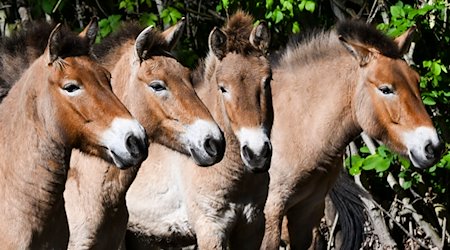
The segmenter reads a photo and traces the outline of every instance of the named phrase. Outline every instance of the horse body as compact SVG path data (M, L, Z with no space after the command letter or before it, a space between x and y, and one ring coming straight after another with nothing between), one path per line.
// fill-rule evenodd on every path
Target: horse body
M227 145L224 157L222 161L208 168L199 168L186 158L170 150L160 147L150 148L151 155L142 167L126 196L130 217L127 236L127 246L134 249L152 246L182 246L197 242L199 249L225 249L229 242L231 248L254 249L258 247L264 230L264 221L263 208L267 194L269 178L267 171L271 156L271 146L269 138L271 126L270 67L260 48L267 49L268 33L264 23L252 28L252 19L246 14L239 12L230 18L225 30L214 29L210 35L209 42L211 50L201 71L202 79L195 87L198 94L204 102L223 131Z
M78 148L86 153L98 156L122 168L126 168L139 163L147 156L146 137L143 129L113 94L109 86L108 72L89 58L88 53L93 38L82 33L79 37L65 33L58 25L50 35L48 46L42 56L35 60L12 87L0 106L0 137L2 142L0 146L0 174L2 178L0 193L2 200L0 207L2 224L0 243L4 248L13 249L43 248L50 249L61 249L67 246L69 235L66 214L64 208L63 194L72 148ZM96 30L97 26L92 23L86 28Z
M409 155L414 164L420 167L427 167L439 158L441 145L431 121L421 101L418 86L419 76L400 58L409 36L402 36L394 42L364 24L344 22L334 31L318 34L307 42L288 47L275 67L272 86L275 118L273 127L272 140L274 147L273 163L270 170L271 181L265 210L266 218L266 231L261 249L275 249L279 248L282 221L284 216L287 218L290 242L293 249L306 249L311 246L313 228L317 226L323 214L325 196L334 183L342 166L342 156L345 146L363 131L387 144L393 150L404 155Z
M125 25L120 32L104 41L93 51L111 72L113 90L134 116L142 123L152 144L150 151L155 147L169 148L186 157L190 156L195 160L195 165L208 166L222 159L225 148L223 135L208 110L195 93L190 81L189 71L170 55L170 51L175 45L183 30L184 19L164 32L160 32L150 28L144 30L134 25ZM125 194L136 176L138 167L119 171L106 162L83 155L75 151L72 157L71 167L64 195L71 234L69 249L117 249L124 238L128 219L128 213L125 201ZM164 167L160 169L149 169L150 172L159 171L163 174L158 178L148 178L144 182L155 183L157 188L163 188L158 185L170 170Z

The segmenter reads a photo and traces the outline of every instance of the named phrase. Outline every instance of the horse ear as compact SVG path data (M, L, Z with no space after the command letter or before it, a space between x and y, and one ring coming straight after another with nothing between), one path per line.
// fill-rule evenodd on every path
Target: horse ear
M87 39L90 45L93 45L96 39L97 34L99 29L98 20L98 18L97 17L93 17L90 21L89 23L79 35L79 37L81 37Z
M135 50L140 61L147 59L148 53L152 46L154 42L154 41L151 37L153 26L148 26L150 27L145 28L138 36L136 39L135 46Z
M227 38L226 34L216 27L214 27L209 36L208 42L209 44L209 49L220 59L221 59L226 56L227 50L226 52L227 46Z
M60 50L60 42L62 38L61 29L61 25L60 23L56 25L56 26L52 31L49 37L47 45L46 52L48 55L48 63L49 65L53 63L59 56Z
M254 27L251 33L249 40L252 45L256 48L264 52L268 50L270 42L271 36L266 22L265 21L261 21L256 27Z
M355 42L346 40L343 36L339 36L339 39L344 46L350 53L355 59L357 59L361 67L365 66L366 65L373 59L373 55L379 53L375 48L369 47L366 46Z
M413 36L414 32L415 34L416 26L413 26L410 28L401 35L394 40L397 44L400 52L401 54L402 55L408 52L410 46L412 41Z
M169 28L163 32L162 33L163 36L167 42L169 46L169 50L172 50L175 46L179 40L183 33L186 21L184 16L183 18L174 25Z

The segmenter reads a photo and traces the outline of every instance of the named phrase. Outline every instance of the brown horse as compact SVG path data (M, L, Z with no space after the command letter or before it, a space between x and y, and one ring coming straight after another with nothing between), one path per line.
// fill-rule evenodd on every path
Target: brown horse
M272 112L270 87L271 73L269 63L264 54L269 42L268 28L262 23L253 28L251 16L239 11L231 17L224 29L214 29L211 33L209 39L210 52L201 70L201 78L196 84L195 89L224 131L227 146L224 159L212 167L206 168L198 168L187 158L175 152L156 146L150 148L150 157L143 164L126 197L130 216L127 238L127 246L131 249L150 245L169 246L182 246L197 242L199 249L225 249L229 242L232 249L257 249L262 239L264 228L263 208L267 195L269 178L267 171L270 164L272 147L269 138L272 121Z
M221 131L208 110L194 91L190 78L190 71L179 63L170 53L183 32L185 20L182 21L163 32L150 28L143 30L136 25L127 24L120 31L103 41L99 46L95 47L94 52L112 73L112 88L129 110L144 126L151 142L158 144L192 158L197 165L206 166L219 162L223 157L225 149L225 140ZM118 170L112 165L98 159L83 155L75 151L72 157L71 167L64 195L71 234L68 248L79 249L117 249L124 238L127 226L128 214L125 202L125 195L137 173L137 168Z
M91 34L97 31L96 19L78 36L66 31L59 25L53 30L48 39L48 44L43 55L36 59L13 86L0 105L0 175L2 179L0 186L0 217L2 225L0 229L0 245L6 249L62 249L67 247L68 239L68 225L64 207L63 192L69 166L69 160L73 148L78 148L88 154L98 156L122 168L137 165L147 157L147 139L144 129L131 115L111 90L109 72L94 62L89 55L90 48L94 40Z
M414 165L421 168L430 166L439 159L442 145L421 100L418 83L419 75L400 58L409 48L411 30L393 40L366 24L354 21L341 22L333 31L319 33L303 43L295 43L287 47L279 60L275 63L272 83L274 110L275 114L272 137L274 152L270 175L271 179L268 199L265 207L266 221L266 232L261 249L278 249L280 241L280 232L283 216L287 217L290 241L292 249L307 249L311 244L313 227L317 226L323 214L325 196L335 181L342 166L342 156L345 146L363 131L370 136L383 142L396 152L409 156Z

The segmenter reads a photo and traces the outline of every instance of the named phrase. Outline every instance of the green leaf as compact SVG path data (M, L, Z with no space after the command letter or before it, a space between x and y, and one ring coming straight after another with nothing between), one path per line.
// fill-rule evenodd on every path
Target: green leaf
M423 61L423 63L422 63L424 67L429 68L431 66L432 62L433 61Z
M387 148L386 146L382 145L378 147L377 150L378 154L382 157L385 158L389 156L387 155L391 153L390 152Z
M298 22L296 21L295 21L292 26L292 33L299 33L300 31L300 27Z
M429 173L432 173L436 171L437 167L438 166L434 165L433 166L427 169Z
M277 8L274 12L275 18L275 23L279 23L283 18L283 13L278 9Z
M412 181L404 181L401 186L402 188L406 190L407 189L409 189L412 185Z
M434 75L440 75L441 71L441 66L436 62L435 61L432 65L432 71Z
M299 10L302 11L306 8L305 7L307 1L306 0L302 0L300 4L298 6Z
M436 105L436 101L431 97L430 96L426 96L423 100L423 103L426 105L431 106Z
M371 170L376 169L378 165L382 165L386 163L385 159L380 156L376 154L372 155L371 155L364 159L362 167L362 169L367 170Z
M305 9L310 12L313 13L315 9L315 2L311 1L307 1L305 5Z
M158 19L157 15L156 15L153 13L145 13L141 15L139 19L140 23L144 24L146 26L155 26Z
M357 167L353 167L349 169L349 173L353 176L358 175L361 173L361 168Z
M360 148L360 152L363 153L371 154L370 153L370 151L368 147L366 146L364 146Z
M402 10L400 6L392 6L391 5L390 10L392 17L398 17L402 14L401 13Z
M229 0L222 0L222 4L224 8L224 9L228 9L229 5Z
M272 8L273 2L273 0L266 0L266 6L265 4L266 8L267 10L268 8L268 10Z
M169 15L168 15L164 17L163 16L163 20L164 24L170 24L171 19Z
M346 166L349 168L360 168L362 166L364 159L362 158L358 155L354 155L352 156L347 158L345 162Z
M119 4L119 9L125 9L127 6L127 2L125 1L121 1Z
M375 168L376 172L383 172L387 170L390 166L390 162L391 163L389 159L383 159L383 161L380 161L380 165L379 163Z
M294 15L293 10L293 6L291 2L285 1L283 4L283 9L285 9L289 11L291 17L295 16Z
M169 14L171 18L172 22L172 23L176 23L180 18L181 20L182 15L178 10L174 8L170 8L170 14Z
M409 168L411 164L411 162L409 161L410 160L404 157L400 156L399 155L398 159L401 164L405 169L409 169Z

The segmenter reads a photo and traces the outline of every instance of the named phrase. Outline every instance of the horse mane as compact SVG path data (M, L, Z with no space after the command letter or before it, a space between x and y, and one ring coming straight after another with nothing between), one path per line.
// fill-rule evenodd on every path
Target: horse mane
M249 40L251 33L253 29L253 24L254 20L252 16L242 10L238 10L235 14L231 16L226 25L222 30L227 36L227 52L234 52L240 54L247 55L251 55L255 54L262 55L263 53L256 48L251 44Z
M2 55L7 54L13 56L21 56L26 51L30 49L34 49L40 52L38 56L43 53L46 47L49 36L51 32L55 25L44 21L33 21L24 26L20 31L14 33L9 37L3 37L0 41L0 48Z
M33 61L40 57L44 52L46 48L50 34L56 25L43 21L34 21L24 26L20 31L13 33L11 37L2 37L0 40L0 103L14 84L20 77L25 70L31 65ZM58 41L57 48L59 52L59 57L64 58L74 56L90 55L91 48L88 39L79 37L77 33L73 32L67 27L63 26L60 31L64 34Z
M378 30L373 26L362 21L358 20L346 20L337 24L336 28L337 34L348 40L356 41L357 42L376 49L385 56L392 58L401 58L402 55L397 44L390 38Z
M15 32L9 37L2 37L0 40L0 103L7 94L14 84L20 77L25 70L30 66L33 61L43 54L50 34L55 25L42 21L35 21L27 24L19 31Z
M251 15L241 10L237 10L229 19L225 25L225 27L221 29L227 36L227 53L235 53L247 56L261 56L265 54L253 46L250 42L250 36L253 29L253 24L254 20ZM198 65L191 74L191 78L194 88L199 86L205 79L209 79L213 72L211 72L215 67L217 58L212 51L209 51L205 59L200 60Z
M354 20L345 20L336 24L334 28L328 31L322 29L309 31L301 35L292 37L285 49L271 58L272 63L276 66L285 65L308 65L329 58L334 58L343 54L348 54L348 52L342 44L338 37L340 36L346 40L377 49L382 54L388 57L395 58L400 58L401 54L397 45L393 40L371 25L362 21Z
M135 41L137 37L145 28L141 26L135 22L126 22L122 23L118 30L114 32L110 35L103 39L101 43L95 45L93 50L96 57L100 59L104 58L111 53L126 43L131 40ZM162 35L161 31L154 29L153 28L151 36L148 37L154 40L152 41L147 41L156 49L149 51L149 56L156 55L168 55L170 50L169 45L166 40Z

